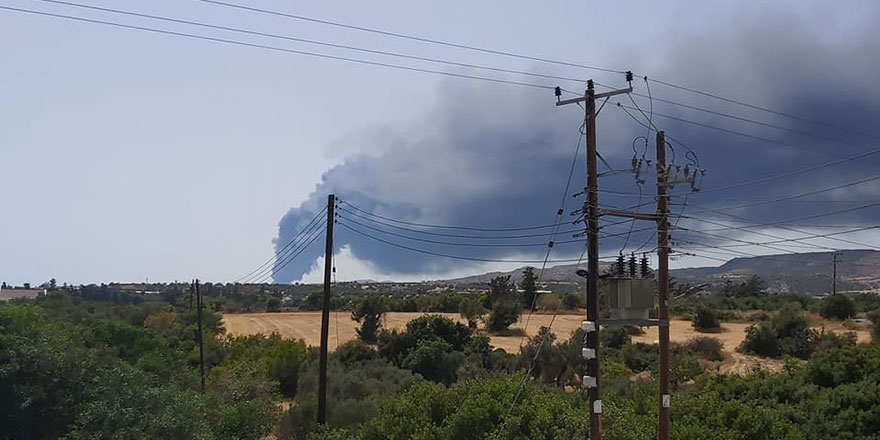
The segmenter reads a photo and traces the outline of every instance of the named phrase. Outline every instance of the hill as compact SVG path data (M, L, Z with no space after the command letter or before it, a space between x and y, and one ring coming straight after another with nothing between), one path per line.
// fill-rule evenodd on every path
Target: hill
M832 272L832 252L827 252L804 253L735 258L717 267L705 267L674 269L670 273L678 282L699 283L718 285L728 282L738 282L754 275L761 277L772 292L791 292L811 294L822 294L830 291ZM842 291L851 290L872 290L880 288L880 251L868 250L846 250L839 253L838 262L838 289ZM575 274L576 264L555 266L546 269L542 281L550 283L582 283L583 279ZM510 275L512 280L519 283L524 267L507 272L491 272L446 281L456 284L484 284L497 276ZM603 274L611 264L602 261L600 267Z

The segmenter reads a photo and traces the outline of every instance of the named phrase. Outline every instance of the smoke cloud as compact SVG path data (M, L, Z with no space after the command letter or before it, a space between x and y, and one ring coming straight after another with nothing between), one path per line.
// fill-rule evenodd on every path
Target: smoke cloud
M703 97L652 83L651 95L786 127L784 131L636 97L646 114L653 108L653 122L676 140L668 156L678 165L688 164L685 145L698 155L701 167L707 170L703 183L706 193L687 196L687 188L676 188L674 203L689 203L683 213L718 218L709 209L724 208L833 186L877 175L880 154L768 183L716 191L710 189L810 167L880 147L880 142L871 130L878 121L880 98L873 85L880 65L877 34L869 27L852 30L845 42L828 39L807 23L779 15L773 20L761 19L734 34L707 34L674 42L664 65L655 67L656 77L764 105L829 124L825 127ZM325 206L327 194L333 193L343 200L340 223L397 243L429 251L478 258L542 259L544 251L541 247L507 249L452 247L391 237L352 223L365 222L350 213L351 205L379 215L413 222L498 228L551 224L563 199L566 207L564 219L583 202L570 196L584 186L583 148L575 164L570 192L563 194L578 141L583 112L572 106L557 108L551 92L452 81L442 84L437 102L419 125L400 127L391 126L345 135L345 144L357 143L356 152L324 174L309 198L282 217L275 245L278 252ZM387 273L441 274L473 263L434 256L392 247L338 227L335 243L337 250L345 245L352 255ZM616 168L629 168L631 156L645 149L644 135L650 139L647 158L653 157L653 137L610 101L599 115L599 153ZM880 180L843 190L812 196L804 200L838 200L818 206L800 201L729 209L731 213L759 221L779 221L859 206L851 200L869 200L878 194ZM624 208L653 200L650 176L640 200L632 174L602 178L600 204ZM316 244L274 275L277 282L295 281L308 271L323 249ZM863 223L877 217L876 207L810 219L811 224ZM720 132L666 118L661 114L748 133L774 142ZM576 258L584 248L580 242L557 245L553 258ZM628 243L633 247L651 239L650 232L635 232ZM602 241L609 253L622 246L625 235ZM624 86L623 78L602 76L601 83ZM606 234L626 232L628 224L603 229ZM643 82L635 82L637 92L648 94ZM538 237L519 241L525 243L547 241ZM571 233L558 236L559 241L571 239ZM619 103L633 106L627 98Z

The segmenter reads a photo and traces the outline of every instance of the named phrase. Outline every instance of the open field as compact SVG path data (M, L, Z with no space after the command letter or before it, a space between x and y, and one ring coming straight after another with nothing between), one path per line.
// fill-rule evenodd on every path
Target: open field
M224 324L227 332L233 335L268 334L275 332L287 338L302 339L309 345L318 345L320 340L320 328L321 316L320 312L291 312L289 313L261 313L227 314L223 316ZM673 319L671 323L671 341L683 342L697 335L705 335L720 339L724 344L725 350L730 355L733 365L722 365L721 370L740 371L746 366L761 363L772 368L777 364L772 361L759 361L751 357L738 354L733 351L745 338L745 330L749 323L739 322L723 323L721 333L698 333L692 327L690 321ZM356 337L355 330L358 324L350 319L350 312L330 312L329 345L331 349ZM553 325L553 331L562 339L579 327L584 316L580 314L562 314L557 316ZM553 316L546 314L533 314L529 320L526 328L525 317L511 327L525 329L528 336L533 336L541 326L548 326ZM390 312L385 315L384 327L402 329L407 322L424 314L417 312ZM511 353L517 353L522 338L518 336L503 336L493 335L490 342L494 347L501 348ZM645 328L645 334L632 337L634 342L653 343L658 339L657 327ZM818 327L824 325L825 330L846 331L836 322L820 322L814 317L810 320ZM870 341L870 332L863 330L856 330L859 342ZM457 313L440 313L448 318L464 323Z

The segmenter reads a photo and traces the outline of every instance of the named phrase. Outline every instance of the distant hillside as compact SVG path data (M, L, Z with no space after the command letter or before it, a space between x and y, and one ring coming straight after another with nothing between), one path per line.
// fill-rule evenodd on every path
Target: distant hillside
M676 269L671 271L671 275L679 282L698 283L707 283L711 285L719 285L728 281L737 282L753 275L761 276L772 292L790 292L810 294L820 294L829 292L831 287L832 259L832 252L817 252L781 255L735 258L718 267L707 267ZM868 250L846 250L838 258L838 289L842 291L849 290L867 290L880 289L880 251ZM563 265L546 268L542 281L561 283L582 283L583 279L575 274L576 265ZM519 283L523 267L509 272L493 272L455 279L446 281L456 284L486 284L495 276L510 275L512 280ZM610 264L602 261L600 268L603 273L607 270Z
M583 282L583 278L576 275L577 264L569 264L550 267L546 268L541 281L547 282L570 283L576 283ZM509 272L492 272L460 278L449 280L447 282L458 284L481 284L488 283L493 277L509 275L514 282L519 283L522 277L522 272L525 268L525 266ZM606 271L610 264L605 262L600 262L600 272ZM582 269L586 264L581 264ZM536 268L536 273L540 269Z
M767 256L735 258L718 267L691 268L674 270L670 273L680 282L697 282L722 283L727 280L736 281L755 275L762 277L772 291L814 294L828 293L831 289L832 271L832 252L817 252ZM871 290L880 288L880 251L868 250L848 250L840 252L837 269L839 290Z

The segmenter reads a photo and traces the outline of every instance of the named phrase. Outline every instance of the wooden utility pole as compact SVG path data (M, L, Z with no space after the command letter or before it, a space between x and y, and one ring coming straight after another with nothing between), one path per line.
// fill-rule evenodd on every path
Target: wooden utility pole
M205 393L205 378L204 355L203 337L202 314L202 308L203 304L202 297L200 293L199 280L195 279L195 290L197 306L198 337L200 366L200 376L201 392Z
M595 350L595 358L587 361L587 374L595 378L595 386L589 389L590 417L590 439L601 439L601 406L599 357L598 294L599 246L598 239L599 223L598 200L598 175L596 133L596 117L595 94L593 81L589 80L586 95L586 153L587 177L586 200L584 208L587 239L588 243L587 256L588 262L587 269L586 306L587 310L586 315L587 321L597 323L596 330L587 334L586 348Z
M602 405L600 388L599 325L598 283L599 269L599 219L600 213L598 199L598 159L596 133L596 120L597 114L596 101L603 98L607 101L611 96L632 92L632 87L625 89L596 94L593 80L588 80L585 96L561 101L561 88L556 88L557 106L584 102L585 110L587 187L585 188L586 200L583 209L585 217L586 234L588 243L587 252L586 320L583 325L586 332L586 346L583 352L587 366L583 384L588 390L590 414L590 440L601 440L601 423Z
M839 252L835 251L831 254L833 255L832 288L832 295L837 294L837 268Z
M669 332L668 299L669 277L668 258L669 246L668 205L668 176L666 164L666 146L665 135L664 131L658 131L656 135L657 204L658 270L659 328L659 440L669 440L669 419L670 405L669 382Z
M323 302L322 311L322 322L320 340L320 356L317 422L320 426L326 423L327 366L328 360L328 346L331 286L333 241L334 212L335 204L335 195L331 194L328 196L324 270Z

